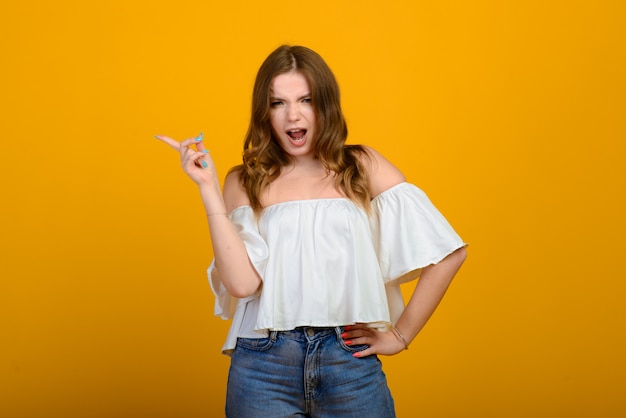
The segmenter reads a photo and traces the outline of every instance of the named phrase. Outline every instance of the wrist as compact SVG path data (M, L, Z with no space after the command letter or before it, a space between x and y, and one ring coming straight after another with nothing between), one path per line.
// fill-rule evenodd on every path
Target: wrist
M396 337L403 345L405 350L409 350L409 345L406 339L401 331L394 325L392 325L392 331L393 333Z
M226 218L228 218L228 213L226 212L215 212L211 213L207 213L207 217L209 218L211 217L222 216Z
M209 183L199 185L201 198L204 204L205 210L207 217L216 217L213 215L223 215L227 217L228 213L219 185Z

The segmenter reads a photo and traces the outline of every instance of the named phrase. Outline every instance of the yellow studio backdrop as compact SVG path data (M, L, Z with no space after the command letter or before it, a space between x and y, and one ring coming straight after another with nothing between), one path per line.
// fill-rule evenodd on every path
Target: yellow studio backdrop
M624 304L626 269L623 261L625 226L626 9L622 1L320 1L307 3L200 1L24 1L0 5L2 180L0 276L0 416L9 418L58 417L222 417L228 359L219 352L229 324L213 316L213 300L204 272L213 258L205 218L195 186L181 172L176 154L152 135L165 134L181 139L203 133L222 177L239 159L248 120L253 78L264 57L280 43L305 44L325 57L338 78L352 142L372 145L397 165L412 182L423 188L470 246L468 260L432 320L405 353L382 358L400 417L613 417L625 415Z

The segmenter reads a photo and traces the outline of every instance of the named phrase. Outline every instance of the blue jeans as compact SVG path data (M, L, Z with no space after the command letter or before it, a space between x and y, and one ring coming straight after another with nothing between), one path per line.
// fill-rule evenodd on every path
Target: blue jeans
M368 348L364 345L347 346L341 337L342 327L326 328L303 327L288 331L272 331L268 338L251 339L239 338L232 356L227 389L226 416L235 418L304 416L309 417L337 417L380 418L395 417L394 405L380 361L375 355L362 358L353 358L352 353Z

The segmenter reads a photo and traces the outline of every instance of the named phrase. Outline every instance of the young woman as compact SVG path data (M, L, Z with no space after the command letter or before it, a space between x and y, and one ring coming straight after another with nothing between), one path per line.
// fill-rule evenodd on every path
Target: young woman
M331 71L319 54L302 46L281 46L268 56L258 72L253 92L251 121L245 141L242 164L232 169L226 177L222 193L212 158L204 146L202 135L179 142L164 136L156 136L180 152L183 169L198 186L206 210L215 258L209 269L209 279L216 298L215 313L233 321L223 349L231 358L225 414L234 417L284 416L301 415L315 417L395 417L393 402L377 355L394 355L407 348L436 308L466 256L464 243L421 190L409 183L397 168L370 147L346 145L347 129L340 105L339 88ZM420 278L406 308L398 285Z

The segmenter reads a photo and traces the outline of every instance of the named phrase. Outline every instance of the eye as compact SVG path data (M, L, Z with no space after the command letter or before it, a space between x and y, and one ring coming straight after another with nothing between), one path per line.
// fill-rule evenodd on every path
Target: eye
M302 99L302 102L305 103L311 103L312 101L313 100L309 97Z
M281 105L284 103L281 101L275 100L270 102L270 107L276 107Z

